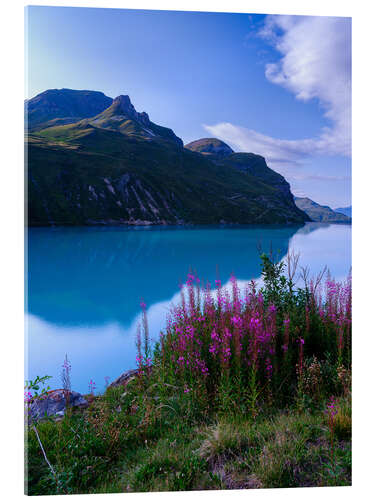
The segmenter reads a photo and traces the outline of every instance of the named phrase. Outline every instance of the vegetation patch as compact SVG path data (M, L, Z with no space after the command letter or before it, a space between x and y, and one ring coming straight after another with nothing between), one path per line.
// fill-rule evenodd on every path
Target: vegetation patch
M305 286L296 289L294 279L298 265L298 256L289 254L285 264L262 254L262 288L251 282L243 290L232 276L229 287L223 287L219 279L213 288L191 273L181 289L181 302L171 312L159 341L154 346L150 342L145 304L141 303L142 319L137 338L137 356L138 374L127 381L126 387L108 387L103 395L94 396L95 388L92 381L87 410L69 408L58 422L50 418L39 421L27 418L27 488L29 494L92 493L139 491L170 491L207 489L260 488L351 485L351 278L340 284L328 276L323 284L323 272L311 280L306 269L302 271ZM36 384L30 383L26 397L26 411L35 390ZM64 388L69 386L69 364L64 363Z

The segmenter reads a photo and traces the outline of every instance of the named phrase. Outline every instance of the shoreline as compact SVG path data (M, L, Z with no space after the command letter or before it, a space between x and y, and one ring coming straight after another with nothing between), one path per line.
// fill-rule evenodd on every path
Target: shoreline
M312 224L337 225L352 226L352 221L348 222L344 221L339 222L319 221L307 221L302 223L283 223L285 224L271 223L268 224L264 223L213 223L209 224L199 223L170 224L150 223L145 223L133 224L116 222L112 223L82 224L59 224L37 225L38 224L29 225L25 224L24 229L43 228L116 228L139 229L167 229L174 228L176 229L203 228L207 229L212 228L216 229L221 228L243 228L247 227L262 228L305 227L304 226Z

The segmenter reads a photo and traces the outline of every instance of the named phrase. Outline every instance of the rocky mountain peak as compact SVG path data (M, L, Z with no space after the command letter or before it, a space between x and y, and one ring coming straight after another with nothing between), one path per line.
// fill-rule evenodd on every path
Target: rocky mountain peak
M147 112L138 113L132 103L128 95L118 95L114 100L108 111L113 115L119 115L128 117L130 119L138 121L144 125L148 125L150 121Z
M128 95L119 95L114 99L112 104L110 108L111 108L113 112L117 112L117 114L125 114L131 116L131 117L135 117L137 113Z

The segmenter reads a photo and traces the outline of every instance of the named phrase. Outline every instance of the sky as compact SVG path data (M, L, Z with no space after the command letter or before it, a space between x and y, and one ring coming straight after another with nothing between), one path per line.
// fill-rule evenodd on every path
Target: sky
M121 94L129 95L137 111L146 111L155 123L172 128L185 143L204 137L217 137L230 145L235 151L252 152L264 156L269 166L286 177L295 196L307 196L317 202L335 208L351 205L351 18L189 12L32 6L27 8L26 23L26 99L51 88L64 88L98 90L113 98Z

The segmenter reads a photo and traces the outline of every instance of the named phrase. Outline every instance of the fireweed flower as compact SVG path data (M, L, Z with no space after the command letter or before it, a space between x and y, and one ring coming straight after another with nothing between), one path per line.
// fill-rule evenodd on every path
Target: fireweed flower
M338 410L336 406L336 401L334 397L335 396L331 396L327 404L325 412L330 418L333 418L338 412Z
M264 300L263 296L261 292L260 291L257 297L257 303L258 311L261 315L263 312L264 304Z
M143 300L143 298L140 303L140 308L141 306L142 310L145 310L146 308L146 304Z
M91 378L88 385L89 391L89 393L93 395L96 388L96 384L95 383Z
M195 278L193 274L189 273L187 278L186 285L190 287L193 283Z
M297 339L297 341L299 345L298 366L298 373L301 378L303 371L303 347L304 343L305 343L303 338Z
M189 273L187 281L181 291L185 290L186 305L181 297L180 304L171 309L164 334L160 339L160 358L162 367L170 368L171 375L175 374L178 379L178 385L185 390L193 391L192 380L196 381L200 390L217 392L216 381L212 378L224 373L230 376L238 370L244 383L250 383L246 371L250 369L250 373L256 373L256 383L261 384L279 375L280 357L289 360L284 354L291 350L291 359L297 359L296 366L298 380L304 369L304 340L301 336L306 323L310 320L311 336L315 335L312 326L317 321L326 329L328 334L337 335L337 342L341 349L346 350L346 338L350 343L351 313L351 299L350 286L338 288L333 282L328 285L331 294L313 305L309 303L307 310L302 310L301 318L295 318L294 310L287 308L285 313L273 304L265 303L262 293L257 291L254 283L248 284L244 290L240 290L233 276L230 280L231 286L223 288L220 279L215 281L216 290L212 292L209 282L203 286L193 273ZM137 340L137 363L144 371L151 362L151 349L147 353L143 347L144 339L138 331ZM293 330L290 317L293 312ZM201 291L201 296L197 293L198 287Z
M220 345L220 341L221 341L215 329L211 331L211 339L212 341L209 347L209 351L214 357L219 351Z
M236 327L240 328L242 325L242 321L241 317L237 315L238 316L233 316L231 319L231 321L235 327Z
M31 392L29 391L24 391L24 401L27 406L31 401L33 397Z
M262 333L262 325L260 319L257 317L252 317L249 322L249 327L250 339L249 343L248 354L251 360L252 365L256 368L258 356L260 354L259 343L262 343L263 336Z
M266 376L269 381L272 377L272 371L273 369L271 361L269 357L266 360Z
M230 278L230 282L232 286L232 291L233 307L233 311L238 312L239 312L241 305L239 298L239 291L237 281L233 273Z

